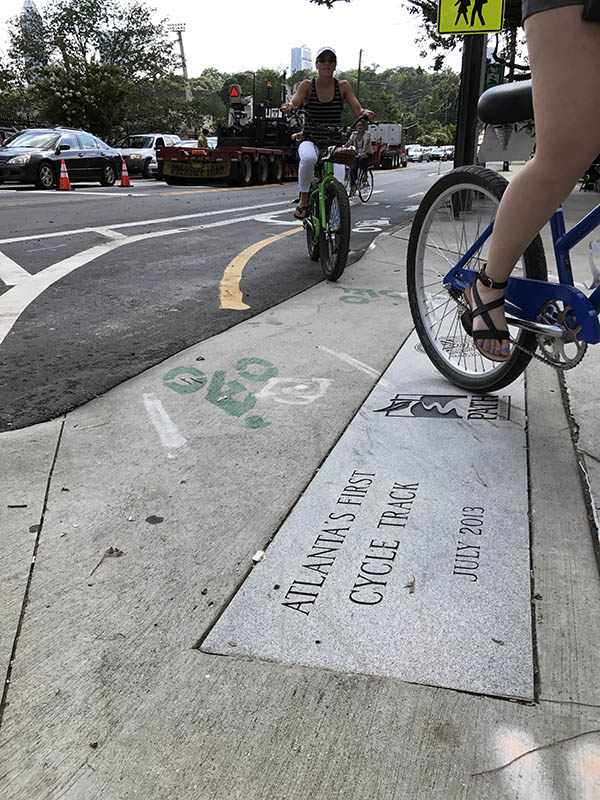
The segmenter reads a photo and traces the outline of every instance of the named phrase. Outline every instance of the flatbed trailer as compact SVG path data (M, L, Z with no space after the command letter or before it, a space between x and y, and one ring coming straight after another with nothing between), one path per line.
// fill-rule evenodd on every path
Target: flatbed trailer
M224 181L230 185L245 186L282 182L285 178L297 178L298 159L296 147L286 148L257 147L238 145L223 145L212 149L208 148L167 147L159 149L157 156L159 176L169 185L187 185L203 182L207 180Z

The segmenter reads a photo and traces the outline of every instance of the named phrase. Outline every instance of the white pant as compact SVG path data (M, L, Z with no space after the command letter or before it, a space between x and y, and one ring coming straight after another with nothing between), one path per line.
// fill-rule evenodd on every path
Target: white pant
M315 145L309 141L302 141L299 146L298 151L300 162L298 172L299 192L309 192L310 186L314 173L314 168L318 158L318 151ZM344 182L345 169L343 164L334 164L334 175L340 182Z

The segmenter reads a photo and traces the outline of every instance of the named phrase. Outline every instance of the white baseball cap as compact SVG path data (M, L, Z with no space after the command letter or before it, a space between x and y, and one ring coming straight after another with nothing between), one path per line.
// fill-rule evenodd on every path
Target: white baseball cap
M337 56L336 52L334 48L329 46L325 46L318 49L315 60L318 60L321 54L325 52L331 52L334 56L337 62Z

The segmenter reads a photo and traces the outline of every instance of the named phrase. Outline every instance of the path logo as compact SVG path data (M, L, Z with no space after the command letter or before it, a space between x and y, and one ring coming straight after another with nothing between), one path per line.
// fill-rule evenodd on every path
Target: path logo
M484 395L404 395L398 394L390 400L390 404L384 408L374 409L375 413L384 413L386 417L403 417L441 419L455 419L508 420L510 416L510 396Z
M472 356L476 356L478 352L474 345L473 340L468 337L457 338L455 337L441 337L439 341L444 351L453 358L459 359ZM418 353L425 353L425 349L419 341L414 348Z

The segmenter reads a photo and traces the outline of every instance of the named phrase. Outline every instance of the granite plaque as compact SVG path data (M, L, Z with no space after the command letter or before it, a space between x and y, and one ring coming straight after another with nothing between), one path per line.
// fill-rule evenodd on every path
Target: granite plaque
M201 646L204 652L251 657L398 678L411 682L497 696L533 699L533 662L530 601L530 572L524 388L522 379L495 395L473 395L448 383L432 367L413 334L402 348L266 550L266 556L255 567Z

